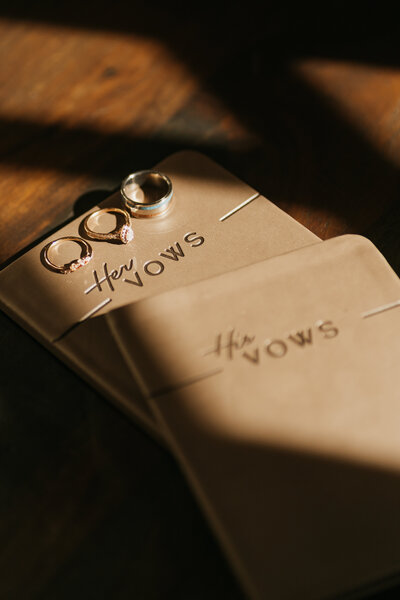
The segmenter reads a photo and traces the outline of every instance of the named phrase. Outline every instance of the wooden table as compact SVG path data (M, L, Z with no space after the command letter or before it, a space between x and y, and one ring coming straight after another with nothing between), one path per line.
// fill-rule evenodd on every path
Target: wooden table
M298 7L294 13L283 3L268 7L265 17L257 3L233 3L228 14L220 5L199 14L190 6L156 2L128 7L118 2L88 6L84 2L61 5L13 2L0 10L0 257L2 264L70 217L79 214L113 191L126 173L152 165L174 150L191 147L201 150L227 167L324 239L346 232L366 234L377 244L400 275L400 209L399 205L400 123L400 76L394 27L380 12L360 17L335 4L335 14L311 15ZM0 387L1 490L0 495L0 599L160 599L242 598L240 592L173 459L6 318L1 316L2 373Z

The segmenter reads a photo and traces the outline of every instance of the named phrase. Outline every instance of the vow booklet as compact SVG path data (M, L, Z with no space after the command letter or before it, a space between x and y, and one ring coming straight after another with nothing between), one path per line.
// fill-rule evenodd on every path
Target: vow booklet
M400 573L400 350L400 281L373 244L360 236L343 236L145 299L107 314L107 318L129 367L145 395L249 598L316 599L362 595L371 585L384 586L390 578Z
M104 319L98 317L119 306L241 266L320 241L317 237L247 185L203 155L195 152L178 152L163 161L156 167L171 178L173 189L173 197L170 210L163 216L150 219L131 219L135 239L127 244L88 240L93 249L93 258L86 266L67 274L51 271L45 263L43 252L49 242L65 236L85 236L83 224L85 218L91 211L72 221L12 263L0 273L0 307L53 352L153 434L159 436L159 428L126 367ZM104 214L98 223L107 232L116 225L113 214ZM101 207L124 208L118 192L102 203ZM79 256L69 256L66 260L75 259Z

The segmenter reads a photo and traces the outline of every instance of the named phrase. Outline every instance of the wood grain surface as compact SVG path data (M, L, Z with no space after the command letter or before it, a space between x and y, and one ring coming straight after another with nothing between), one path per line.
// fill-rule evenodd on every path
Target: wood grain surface
M5 263L43 235L108 195L128 172L149 167L174 150L195 147L223 164L324 239L349 231L370 236L400 275L400 179L400 64L396 23L382 11L350 14L348 6L340 3L320 15L279 3L234 2L199 11L189 3L92 3L15 2L0 10L0 262ZM160 599L241 598L240 592L173 459L6 318L0 317L2 368L0 384L0 598L11 599Z

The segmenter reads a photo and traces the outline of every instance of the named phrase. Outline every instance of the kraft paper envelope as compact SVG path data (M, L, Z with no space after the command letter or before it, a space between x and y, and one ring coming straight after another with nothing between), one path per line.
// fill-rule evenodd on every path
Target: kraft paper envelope
M346 593L359 593L372 584L383 585L389 577L400 574L400 281L373 244L360 236L343 236L153 297L109 313L107 317L134 376L139 378L142 388L236 572L251 599L328 599Z
M161 162L157 167L172 179L174 194L171 210L164 216L152 219L132 219L135 237L128 245L89 240L95 256L86 267L66 275L50 271L43 264L42 248L50 241L65 236L84 236L82 229L83 215L65 226L18 259L0 273L0 307L82 376L155 435L159 434L158 428L122 359L104 320L90 317L104 314L111 309L161 291L189 283L246 264L319 241L317 237L247 185L201 154L187 151L175 154ZM60 245L60 263L77 258L78 245ZM114 228L115 216L108 214L100 222L103 231ZM102 206L121 207L119 192L110 197Z

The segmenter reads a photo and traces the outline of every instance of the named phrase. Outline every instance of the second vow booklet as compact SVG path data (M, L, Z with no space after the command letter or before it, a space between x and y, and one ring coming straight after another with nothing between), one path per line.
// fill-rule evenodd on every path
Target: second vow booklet
M359 593L372 584L380 585L388 578L400 573L400 435L400 280L371 242L357 236L342 236L143 300L110 312L107 317L126 361L149 403L247 593L252 598L319 599Z

